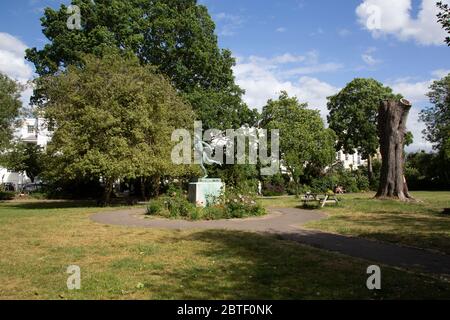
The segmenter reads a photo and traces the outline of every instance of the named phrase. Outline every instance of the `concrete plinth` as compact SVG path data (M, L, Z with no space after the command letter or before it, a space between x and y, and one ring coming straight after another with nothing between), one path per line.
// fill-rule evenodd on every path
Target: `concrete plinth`
M220 197L225 188L225 184L219 179L211 179L208 178L204 179L199 179L189 184L188 197L190 202L200 207L206 207L208 201L212 201L212 198L216 198Z

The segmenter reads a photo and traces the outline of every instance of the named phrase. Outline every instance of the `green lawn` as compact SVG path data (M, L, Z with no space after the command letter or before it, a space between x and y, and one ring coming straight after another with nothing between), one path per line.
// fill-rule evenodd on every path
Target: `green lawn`
M304 246L272 237L248 233L220 231L169 231L99 225L89 220L90 214L110 208L101 209L90 207L88 203L0 202L0 299L236 299L385 299L408 298L450 298L450 284L441 279L386 267L382 268L382 291L372 292L366 289L366 268L372 263ZM66 268L70 265L81 266L82 290L69 292L66 287Z
M372 199L375 194L352 194L340 196L341 202L339 206L327 206L321 210L329 214L329 218L308 224L308 228L321 230L334 233L356 236L429 249L439 251L450 255L450 216L442 215L442 209L450 207L450 192L413 192L413 196L422 202L414 203L403 203L395 201L380 201ZM265 206L274 206L295 207L300 205L299 200L294 197L284 197L280 198L266 199L261 200Z

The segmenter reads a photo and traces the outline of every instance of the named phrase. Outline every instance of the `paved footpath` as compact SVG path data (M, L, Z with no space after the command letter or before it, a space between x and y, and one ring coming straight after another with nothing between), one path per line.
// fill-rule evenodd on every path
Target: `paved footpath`
M416 268L426 272L450 275L450 256L436 253L429 251L382 242L321 232L302 229L301 226L308 222L327 218L326 214L294 208L277 208L269 210L270 214L263 217L245 219L206 221L199 221L171 220L159 218L144 218L145 209L134 209L94 214L91 219L98 223L131 227L179 230L212 230L217 229L245 231L275 234L286 240L290 240L327 250L388 265L406 268Z

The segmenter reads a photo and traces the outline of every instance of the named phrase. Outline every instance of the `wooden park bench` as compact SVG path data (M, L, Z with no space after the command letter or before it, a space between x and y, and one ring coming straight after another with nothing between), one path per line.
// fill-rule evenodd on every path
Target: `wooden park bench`
M305 193L301 198L302 203L303 201L303 206L311 202L315 202L319 204L322 209L326 204L334 203L332 204L337 204L340 202L339 201L336 194L323 194L309 193Z

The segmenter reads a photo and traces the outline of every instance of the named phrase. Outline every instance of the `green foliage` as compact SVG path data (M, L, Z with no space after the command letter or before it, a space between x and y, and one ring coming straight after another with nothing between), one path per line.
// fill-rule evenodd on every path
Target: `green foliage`
M141 177L149 177L155 174L162 175L166 174L181 175L189 171L190 167L172 165L171 152L174 143L170 141L173 130L180 128L192 128L194 115L190 107L182 102L176 91L163 76L155 73L153 67L141 66L136 59L128 59L112 54L100 59L90 56L86 56L82 67L69 66L65 71L53 76L40 77L36 86L46 94L46 102L40 106L47 118L55 122L56 129L47 150L51 163L46 175L51 179L101 178L105 185L105 201L107 202L114 180Z
M320 177L313 179L311 185L311 191L318 193L322 193L333 192L337 186L343 187L346 193L354 193L368 191L370 190L369 178L368 180L366 169L362 169L354 170L353 171L344 169L343 167L338 165L334 167L330 170L324 175Z
M0 201L11 200L13 200L15 198L15 194L14 192L6 191L1 191L0 189Z
M226 218L242 218L254 216L261 216L265 214L265 210L256 200L254 194L245 194L236 189L232 189L225 192L224 211Z
M8 146L12 138L13 128L14 123L16 119L19 115L19 111L21 106L20 98L21 86L16 82L12 80L7 76L1 73L0 74L0 151L1 151Z
M213 201L207 201L210 203L204 208L199 208L189 202L183 192L181 193L174 192L169 195L151 201L147 208L147 215L160 216L172 219L201 220L212 220L225 219L242 218L254 216L260 216L265 214L265 210L256 200L254 194L245 194L232 189Z
M424 132L427 140L435 145L435 149L448 159L450 159L450 73L442 79L434 82L433 83L430 88L431 90L428 94L430 101L434 106L427 109L421 112L421 119L426 125L426 129Z
M448 190L450 187L450 160L442 154L430 153L422 152L408 154L406 158L405 173L409 189L414 190Z
M160 215L162 212L164 208L160 201L154 200L152 200L147 207L147 214L150 215Z
M366 159L367 157L375 154L379 146L377 123L379 105L382 100L394 98L401 98L392 94L392 89L373 79L367 79L357 78L352 81L336 95L329 97L327 107L330 112L328 119L331 128L336 132L338 139L336 149L339 150L343 149L347 154L353 154L355 149Z
M263 185L262 192L264 196L281 196L285 194L286 193L285 186L286 182L282 175L279 173L273 176L267 177L265 177Z
M58 11L47 7L41 21L44 34L49 41L41 51L36 48L28 49L25 57L34 64L39 75L53 74L71 65L82 63L84 54L93 54L100 56L117 49L125 56L135 55L144 64L151 64L168 77L173 85L179 90L192 105L206 128L229 128L255 120L255 112L248 109L241 99L243 91L235 84L232 69L235 63L230 51L219 48L214 24L205 6L197 4L197 0L100 0L96 1L86 0L72 0L72 4L80 6L83 30L70 30L65 26L68 17L66 6L62 5ZM37 98L41 91L36 90Z
M12 146L12 148L7 151L3 157L4 161L4 166L11 171L25 173L29 177L32 182L34 182L36 177L42 172L44 168L45 158L44 153L42 147L35 144L26 143L22 142L18 142Z
M287 169L296 183L300 186L300 179L309 169L314 168L320 171L335 160L335 133L330 129L326 129L321 117L319 111L307 109L307 104L303 103L299 103L296 97L289 97L286 92L282 92L278 100L269 100L262 113L262 126L267 129L280 129L280 151L282 155L282 160Z
M450 8L449 4L445 4L441 1L440 1L436 3L438 4L437 5L440 10L440 11L437 16L438 18L438 22L440 22L441 23L443 28L449 33L450 33ZM448 45L450 46L450 36L447 36L445 40Z

